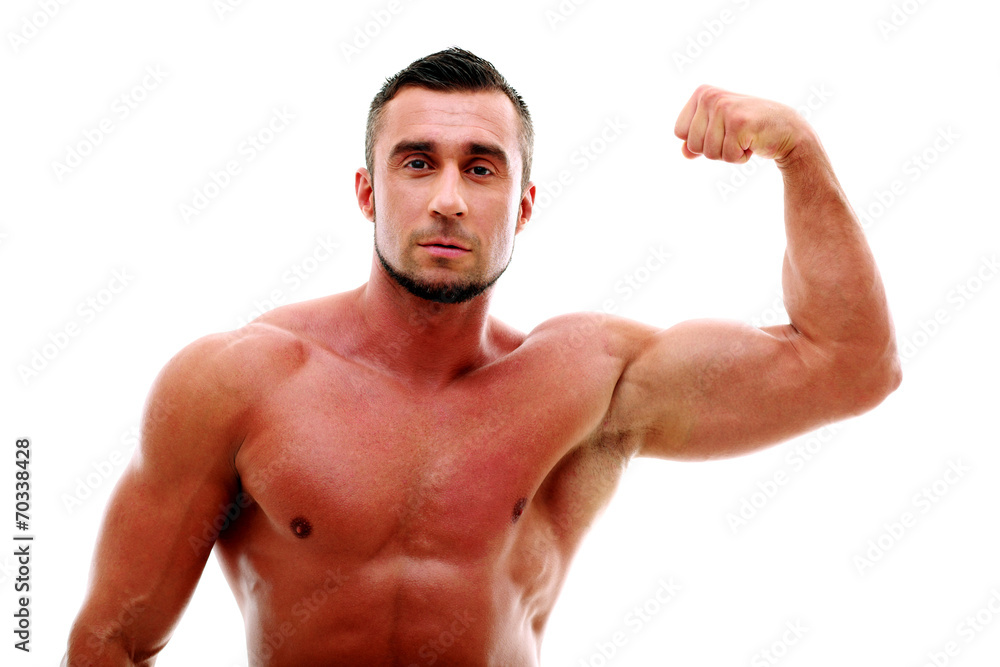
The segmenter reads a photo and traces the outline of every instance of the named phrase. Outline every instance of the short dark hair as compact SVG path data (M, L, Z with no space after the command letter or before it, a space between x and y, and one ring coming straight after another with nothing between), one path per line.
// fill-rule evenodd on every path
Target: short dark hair
M534 134L530 114L524 100L510 85L491 63L463 49L452 47L417 60L387 80L372 102L369 111L366 130L365 157L367 170L374 176L373 163L376 138L380 130L384 107L402 89L409 86L425 88L433 91L460 92L497 91L504 93L512 102L520 117L519 143L522 156L523 169L521 186L524 191L530 179Z

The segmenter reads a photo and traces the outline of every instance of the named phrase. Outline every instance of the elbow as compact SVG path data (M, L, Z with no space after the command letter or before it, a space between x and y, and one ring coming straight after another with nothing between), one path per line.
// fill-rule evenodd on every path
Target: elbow
M66 652L59 667L133 667L134 663L123 648L119 644L107 642L92 634L78 634L70 637Z
M860 409L858 414L865 412L879 405L892 393L899 387L902 381L902 371L897 357L887 361L885 367L879 370L866 386L866 390L863 396L864 400L859 405Z
M126 647L120 635L113 637L109 637L99 631L76 626L71 631L67 644L67 650L59 667L151 667L156 659L152 656L144 660L137 659Z
M856 416L867 412L880 404L899 387L902 381L902 373L901 362L893 342L876 355L860 355L854 359L840 375L845 390L842 394L845 406L846 416Z

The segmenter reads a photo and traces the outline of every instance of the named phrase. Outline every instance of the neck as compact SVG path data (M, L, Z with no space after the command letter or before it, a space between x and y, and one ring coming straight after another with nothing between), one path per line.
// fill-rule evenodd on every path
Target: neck
M492 287L467 302L453 304L437 303L412 295L389 276L378 261L374 259L369 282L358 290L356 303L360 319L359 338L356 342L359 353L380 367L409 382L422 385L442 386L489 361L490 333L488 310Z

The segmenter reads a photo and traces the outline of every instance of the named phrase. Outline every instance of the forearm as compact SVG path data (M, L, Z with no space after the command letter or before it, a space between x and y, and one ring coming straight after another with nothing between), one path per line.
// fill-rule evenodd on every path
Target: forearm
M865 375L877 383L898 383L898 367L892 323L881 278L860 224L853 212L818 138L811 128L790 153L777 162L783 176L787 246L784 260L782 280L786 310L795 329L819 350L824 358L857 375Z

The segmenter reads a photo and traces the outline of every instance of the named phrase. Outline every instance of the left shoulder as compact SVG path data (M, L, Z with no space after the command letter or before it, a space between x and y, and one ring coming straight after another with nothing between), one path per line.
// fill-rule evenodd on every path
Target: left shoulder
M539 324L528 336L529 340L536 337L548 339L568 351L577 351L587 355L604 355L626 364L651 342L654 335L660 330L655 327L618 316L600 312L577 312L554 317Z

